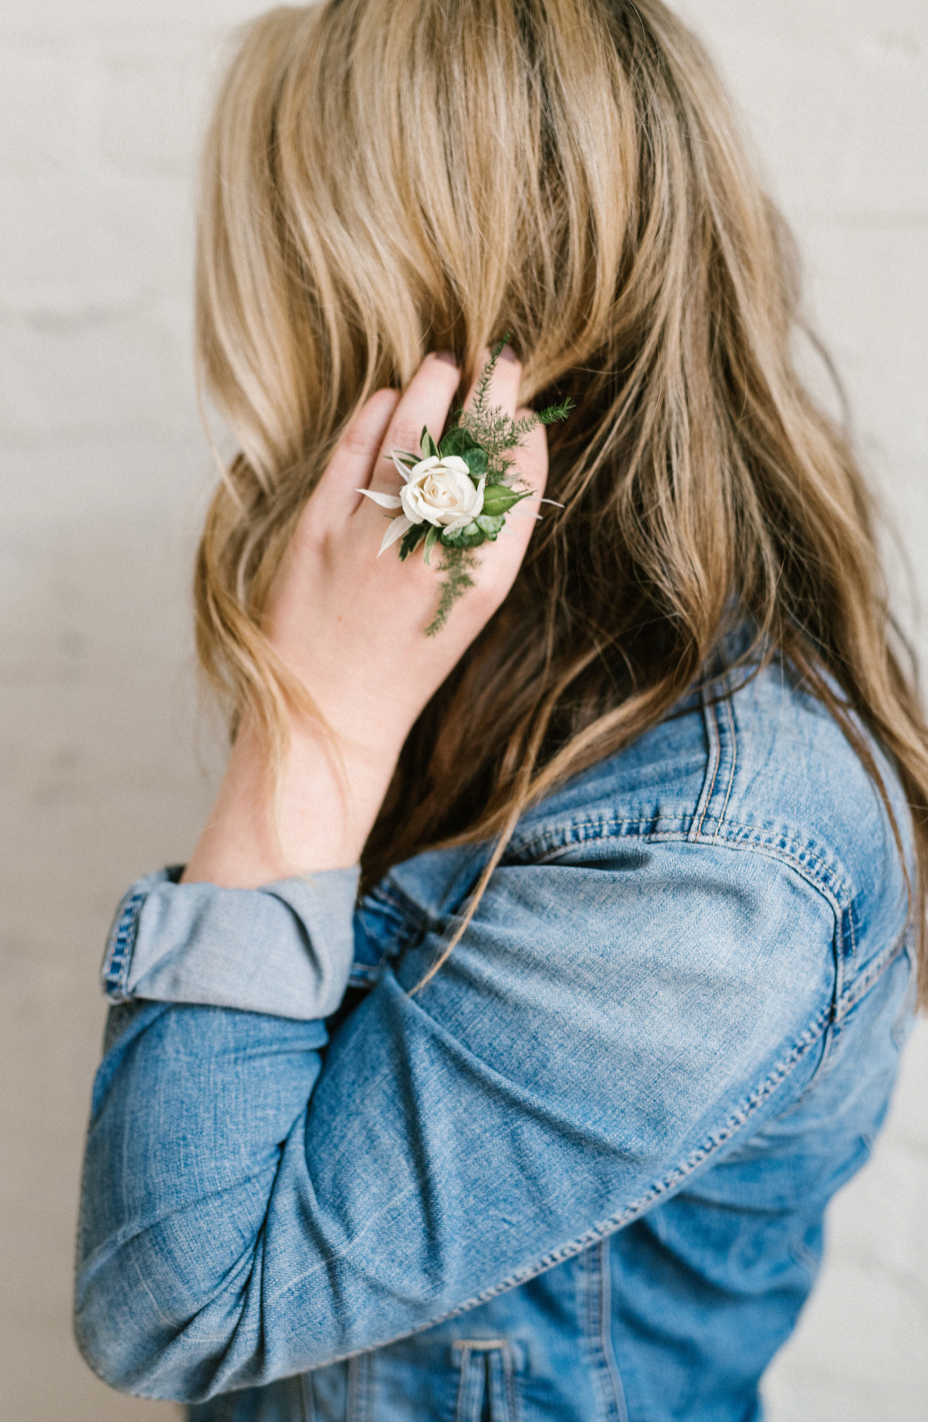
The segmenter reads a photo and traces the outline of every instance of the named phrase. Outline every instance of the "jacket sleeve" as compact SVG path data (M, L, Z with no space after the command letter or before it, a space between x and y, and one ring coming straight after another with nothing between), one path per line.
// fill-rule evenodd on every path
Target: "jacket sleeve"
M191 1003L134 1002L117 1009L111 1042L98 1073L85 1161L76 1291L76 1333L85 1358L110 1384L145 1396L191 1401L309 1369L389 1342L517 1285L627 1223L675 1190L750 1125L789 1104L807 1083L819 1058L834 986L834 916L830 905L792 869L755 853L712 844L654 843L600 864L516 864L498 869L463 940L424 990L413 991L440 946L443 924L384 968L373 990L327 1040L322 1022ZM259 913L259 891L243 891L234 931L248 936L248 903Z
M119 906L108 939L101 972L104 992L117 1004L138 998L228 1007L307 1020L323 1018L337 1010L348 979L354 947L352 918L359 880L359 868L335 870L277 881L259 890L228 889L208 883L179 884L180 867L150 873L131 887Z

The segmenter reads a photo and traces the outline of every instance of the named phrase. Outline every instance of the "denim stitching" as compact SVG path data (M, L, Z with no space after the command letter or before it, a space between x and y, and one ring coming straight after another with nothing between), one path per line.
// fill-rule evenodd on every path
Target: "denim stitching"
M544 1257L542 1261L516 1271L501 1283L481 1292L444 1317L452 1317L485 1302L581 1252L604 1237L626 1226L670 1191L680 1185L738 1132L790 1073L809 1049L821 1036L830 1012L830 1007L823 1009L797 1041L791 1051L771 1073L766 1080L731 1116L723 1127L693 1151L687 1160L673 1169L632 1204L610 1219L592 1227L577 1239Z
M470 1344L466 1342L460 1345L454 1344L452 1350L460 1352L460 1373L455 1405L455 1422L469 1422L478 1401L482 1402L482 1388L479 1400L477 1394L478 1382L485 1386L485 1378L481 1376L475 1364L474 1350Z
M373 1384L372 1370L373 1360L369 1349L351 1356L348 1373L346 1411L347 1422L372 1422Z
M514 1366L511 1349L507 1343L503 1355L503 1362L505 1382L510 1406L510 1411L512 1422L518 1422L518 1406L514 1374Z
M866 995L870 988L903 951L907 944L910 927L907 923L898 937L891 942L890 946L872 960L856 979L852 981L843 992L836 1005L836 1026L840 1026L849 1013Z
M874 957L864 970L845 987L842 955L836 948L835 953L836 966L835 987L829 1021L826 1031L823 1053L812 1077L797 1100L797 1106L811 1091L829 1062L850 1013L887 969L906 949L910 926L907 922L900 934L890 942L890 946Z
M730 848L745 847L789 865L827 898L837 915L843 912L852 901L849 887L834 865L811 845L797 836L775 835L769 829L746 822L729 820L725 826L719 825L719 837L711 843ZM607 823L590 820L548 829L533 840L518 845L518 859L511 855L509 862L543 862L560 851L581 843L614 838L636 838L646 843L677 842L698 844L706 841L692 841L685 830L672 820L651 817L647 819L613 820Z
M349 975L349 986L368 988L374 986L381 976L383 969L381 965L372 965L356 962L352 963Z
M850 952L849 956L853 959L857 957L857 936L855 922L854 901L852 897L848 905L847 912L847 923L850 942Z
M737 737L732 700L729 696L724 703L730 727L731 741L731 768L727 787L721 811L713 837L713 842L717 843L720 830L725 818L734 783L737 765Z
M600 1257L600 1277L601 1281L600 1304L600 1343L605 1367L612 1387L615 1422L629 1422L626 1397L612 1342L612 1308L611 1257L609 1240L605 1237L597 1247Z
M369 896L374 902L379 902L403 915L408 920L414 920L408 931L408 939L412 939L417 933L427 933L441 927L423 906L409 896L393 878L390 874L376 886Z
M310 1373L303 1373L297 1377L296 1382L298 1389L298 1399L300 1403L300 1422L314 1422L316 1414L312 1392L307 1389L312 1389L312 1379Z
M715 784L721 759L721 744L718 727L717 708L708 699L707 691L703 691L703 720L709 746L706 770L703 786L693 814L693 821L688 837L694 841L698 840L714 792Z
M603 1239L580 1256L579 1280L583 1291L582 1311L584 1316L584 1342L587 1354L586 1361L595 1381L604 1422L628 1422L623 1389L612 1353L609 1335L611 1300L609 1296L610 1278L607 1240Z
M138 889L124 901L112 930L101 972L105 994L112 1000L119 1002L130 1000L126 989L131 961L138 930L138 921L142 905L147 897L150 889Z

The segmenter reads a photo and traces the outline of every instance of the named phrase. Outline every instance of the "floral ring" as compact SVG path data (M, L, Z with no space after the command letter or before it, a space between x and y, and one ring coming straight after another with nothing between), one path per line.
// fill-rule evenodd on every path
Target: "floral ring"
M403 561L424 541L424 561L428 565L436 543L442 546L445 577L438 611L426 630L428 636L441 629L454 602L473 582L467 570L473 566L472 550L486 541L495 541L505 524L506 515L519 502L534 495L532 489L516 487L517 476L508 452L517 447L536 424L550 424L566 418L573 404L570 399L517 420L488 404L488 390L493 371L507 337L494 349L478 381L471 409L457 411L450 427L437 444L425 426L422 431L420 455L392 449L390 456L403 482L398 496L365 489L357 490L387 510L396 511L384 535L378 556L399 540L399 556Z

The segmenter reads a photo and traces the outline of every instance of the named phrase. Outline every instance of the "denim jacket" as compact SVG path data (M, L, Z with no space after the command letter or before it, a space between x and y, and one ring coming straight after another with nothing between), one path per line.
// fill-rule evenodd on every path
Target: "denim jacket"
M178 871L158 871L132 886L117 914L103 968L112 1008L86 1148L76 1287L76 1335L87 1362L110 1384L136 1394L185 1401L198 1422L756 1422L760 1374L790 1332L819 1268L825 1203L865 1160L884 1116L913 1002L908 901L902 866L881 796L833 719L775 663L753 678L698 694L629 748L586 771L525 814L464 938L421 992L413 991L455 927L489 849L485 844L425 853L397 866L356 906L354 872L334 870L249 891L177 882ZM874 747L910 855L909 815L893 769Z

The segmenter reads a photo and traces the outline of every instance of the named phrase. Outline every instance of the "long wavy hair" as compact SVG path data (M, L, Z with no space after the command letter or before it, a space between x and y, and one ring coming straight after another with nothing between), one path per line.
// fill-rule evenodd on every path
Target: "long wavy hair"
M293 526L349 418L378 386L406 384L429 348L453 348L469 378L484 347L508 330L523 363L525 401L573 398L577 411L550 439L549 493L565 507L539 526L511 595L413 726L364 857L366 879L428 845L496 839L470 912L522 810L562 780L626 745L664 716L703 673L733 617L751 619L765 656L781 655L835 716L886 799L861 722L893 756L913 812L918 865L909 889L920 932L928 877L928 735L879 572L870 499L845 434L811 399L797 374L791 347L800 322L794 255L788 233L753 172L723 89L701 45L660 0L335 0L273 11L248 26L222 85L205 149L198 239L197 338L202 383L231 426L242 449L216 490L199 551L194 585L200 663L227 701L232 733L247 712L279 749L290 684L261 628L267 590Z

